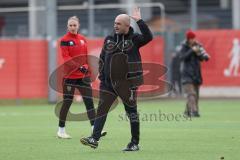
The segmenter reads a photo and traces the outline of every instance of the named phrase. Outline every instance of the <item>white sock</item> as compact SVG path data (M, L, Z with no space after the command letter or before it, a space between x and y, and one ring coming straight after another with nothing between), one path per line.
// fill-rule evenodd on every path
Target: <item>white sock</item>
M65 133L65 127L59 127L58 131L61 133Z
M91 126L92 131L93 133L94 126L95 125Z

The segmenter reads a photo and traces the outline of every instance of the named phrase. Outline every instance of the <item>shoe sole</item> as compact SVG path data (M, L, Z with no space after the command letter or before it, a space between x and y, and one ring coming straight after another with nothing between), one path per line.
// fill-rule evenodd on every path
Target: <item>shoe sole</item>
M101 137L103 137L107 135L107 134L106 130L105 132L101 133Z
M58 139L72 139L72 137L66 138L61 137L57 136Z
M136 150L121 150L124 152L135 152L140 150L138 149Z
M97 146L90 144L86 141L84 139L80 139L80 142L84 145L89 146L94 149L98 148L97 147Z

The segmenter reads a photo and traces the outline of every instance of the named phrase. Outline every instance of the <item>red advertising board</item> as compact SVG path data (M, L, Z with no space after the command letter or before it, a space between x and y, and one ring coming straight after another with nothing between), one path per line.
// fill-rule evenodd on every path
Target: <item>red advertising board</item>
M47 40L0 40L0 98L47 98L48 86L48 71ZM205 86L240 86L240 30L198 30L196 32L197 38L203 45L211 57L210 61L202 63L202 71ZM154 40L140 50L143 63L148 62L152 62L160 64L163 64L164 43L163 39L159 37L155 37ZM88 50L90 55L99 56L103 43L103 39L88 39ZM90 62L95 78L98 73L96 61ZM94 88L98 88L99 82L97 78L93 85ZM59 64L61 64L61 54L59 49L58 51L58 56Z
M205 86L240 86L240 30L198 30L196 32L197 38L203 45L211 57L210 61L202 63L202 68L204 83Z
M33 41L23 40L18 42L18 53L19 53L18 57L19 69L18 67L19 77L19 96L22 98L39 98L37 97L43 98L47 97L48 81L48 65L47 46L47 42L45 41Z
M16 41L8 40L3 40L5 41L0 41L0 97L3 98L15 98L17 97L18 87L17 88L18 84L17 78L18 80L17 68L18 64L17 57L17 43Z
M47 70L48 66L47 61L47 42L44 40L1 40L0 43L0 98L47 98L47 91L48 81Z

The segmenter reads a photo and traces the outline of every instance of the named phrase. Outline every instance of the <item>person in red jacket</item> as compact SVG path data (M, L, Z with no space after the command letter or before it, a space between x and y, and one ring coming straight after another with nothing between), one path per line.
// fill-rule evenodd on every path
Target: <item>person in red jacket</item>
M95 116L95 112L94 105L92 97L92 89L90 83L91 82L90 77L91 73L90 68L88 64L87 57L88 52L87 51L87 42L84 36L78 33L80 25L79 19L75 16L68 18L67 27L68 31L61 39L60 47L62 56L64 60L64 67L63 90L63 101L62 106L60 111L59 122L59 128L57 134L58 138L68 139L72 137L66 133L65 129L65 125L67 114L72 103L75 89L78 89L82 96L87 111L88 117L92 126L94 125ZM102 136L106 135L106 131L102 131Z

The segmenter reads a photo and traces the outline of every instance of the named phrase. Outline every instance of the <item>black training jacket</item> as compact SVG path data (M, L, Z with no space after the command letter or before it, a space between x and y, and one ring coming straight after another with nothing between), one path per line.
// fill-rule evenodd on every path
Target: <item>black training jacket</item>
M201 66L201 61L205 60L204 59L203 55L199 56L195 53L189 45L187 41L185 41L181 44L181 48L179 53L178 54L181 60L181 78L182 84L194 84L201 85L202 83Z
M104 45L100 55L99 72L99 78L101 82L108 86L111 86L110 73L110 64L113 56L117 54L121 54L126 56L127 58L127 63L126 63L128 71L127 76L127 78L138 77L138 81L133 81L131 82L133 87L136 86L143 84L143 73L141 61L141 56L138 49L145 45L153 39L152 33L151 32L148 27L143 20L138 20L137 23L142 34L134 33L134 31L132 27L131 26L129 32L125 35L119 35L114 33L110 35L107 36L104 41ZM119 67L119 73L123 67L122 63L114 61L114 65ZM130 65L130 67L129 68L129 64L131 64L134 63L134 65ZM114 74L118 74L116 71Z

